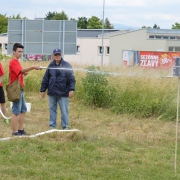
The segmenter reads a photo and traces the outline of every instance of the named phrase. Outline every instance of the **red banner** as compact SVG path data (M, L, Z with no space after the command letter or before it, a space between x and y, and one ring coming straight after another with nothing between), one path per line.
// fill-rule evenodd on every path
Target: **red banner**
M170 68L174 66L175 59L176 57L180 57L180 52L156 52L144 51L140 51L139 54L139 63L140 67L157 68Z

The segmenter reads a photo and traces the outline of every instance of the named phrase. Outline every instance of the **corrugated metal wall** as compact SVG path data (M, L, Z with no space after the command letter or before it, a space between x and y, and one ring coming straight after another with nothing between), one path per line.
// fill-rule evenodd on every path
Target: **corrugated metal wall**
M9 20L8 23L8 54L12 54L12 48L14 43L20 43L24 45L24 54L34 54L51 55L53 50L53 49L57 48L61 49L64 55L71 54L76 54L77 28L77 22L75 21L57 20L28 20L23 19L19 20Z

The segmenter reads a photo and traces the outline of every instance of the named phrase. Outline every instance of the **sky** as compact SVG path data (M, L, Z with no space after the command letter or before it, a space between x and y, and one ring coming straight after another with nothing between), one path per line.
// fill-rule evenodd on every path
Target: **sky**
M0 14L10 16L19 14L23 17L27 17L28 19L41 18L46 17L47 12L60 12L64 11L69 18L73 18L78 19L78 17L82 17L91 18L92 16L96 16L103 20L103 11L104 13L104 18L108 18L111 24L121 24L132 27L141 28L142 26L153 27L155 23L162 29L171 29L176 22L180 23L180 0L1 0L0 7Z

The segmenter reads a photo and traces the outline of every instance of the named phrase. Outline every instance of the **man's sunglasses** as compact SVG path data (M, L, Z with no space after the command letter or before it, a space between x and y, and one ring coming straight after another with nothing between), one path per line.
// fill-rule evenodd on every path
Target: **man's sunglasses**
M54 54L54 56L61 56L61 54Z

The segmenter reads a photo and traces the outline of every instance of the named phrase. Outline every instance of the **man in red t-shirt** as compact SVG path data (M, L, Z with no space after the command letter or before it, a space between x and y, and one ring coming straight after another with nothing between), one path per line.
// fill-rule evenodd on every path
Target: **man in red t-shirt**
M23 126L23 124L26 111L27 113L26 101L25 103L24 92L24 75L27 75L29 71L34 70L32 69L38 70L42 69L38 66L34 66L27 68L22 68L20 63L19 60L21 58L23 51L24 46L18 43L15 43L13 46L13 58L10 60L9 65L10 83L11 84L17 79L19 78L20 83L21 87L21 91L20 100L16 102L13 102L12 107L12 115L11 119L12 129L12 136L17 136L28 135L28 133L24 131ZM17 126L18 124L18 128Z
M2 82L4 74L4 70L1 63L0 64L0 99L1 109L4 116L6 116L6 108L5 97L3 87L3 83ZM4 119L5 122L8 123L9 123L9 120L8 119Z

